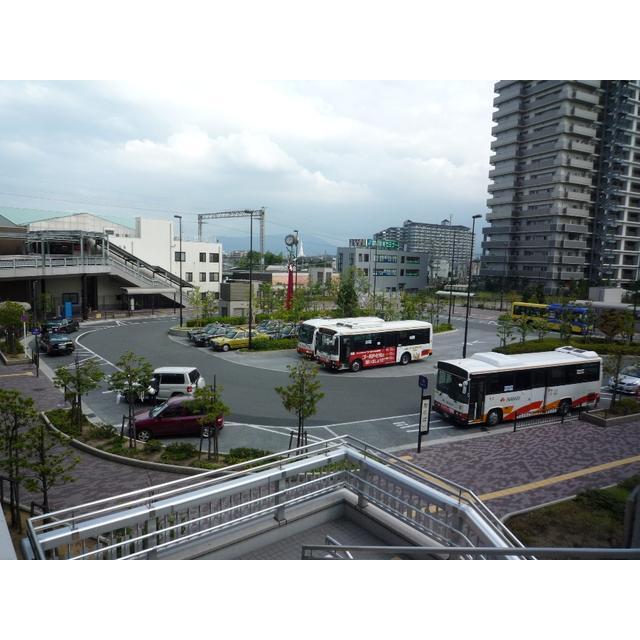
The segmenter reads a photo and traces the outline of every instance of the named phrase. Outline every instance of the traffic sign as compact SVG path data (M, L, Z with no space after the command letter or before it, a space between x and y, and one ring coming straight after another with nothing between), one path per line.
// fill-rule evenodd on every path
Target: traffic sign
M419 375L418 379L418 383L421 388L423 389L427 389L428 387L428 380L427 376L423 375Z
M32 328L31 331L32 335L40 335L41 331L40 328Z

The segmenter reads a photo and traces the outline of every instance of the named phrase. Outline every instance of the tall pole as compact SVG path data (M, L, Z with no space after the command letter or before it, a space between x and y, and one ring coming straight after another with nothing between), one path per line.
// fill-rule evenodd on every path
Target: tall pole
M500 303L500 312L504 311L503 310L503 303L505 283L506 275L508 248L506 248L505 253L503 265L503 274L501 280Z
M473 250L475 223L476 219L483 217L479 214L473 216L472 229L471 243L469 265L467 298L465 322L465 330L464 337L462 358L466 358L468 328L468 324L470 305L471 284L472 276Z
M299 243L298 230L294 230L295 238L296 238L295 243L295 258L294 262L295 270L295 275L294 292L298 293L297 292L298 284L298 257Z
M182 286L183 270L182 263L183 265L182 242L182 227L181 229L182 215L175 215L173 216L179 220L179 255L178 253L179 261L179 275L180 279L179 290L179 299L180 327L184 326L183 325L183 297Z
M450 286L449 306L448 317L448 324L451 325L451 321L453 298L453 279L454 267L455 245L455 231L454 229L452 239L452 253L451 257L450 280L449 284Z
M249 261L249 334L248 349L252 350L252 289L253 267L252 269L253 259L253 212L250 213L250 238Z

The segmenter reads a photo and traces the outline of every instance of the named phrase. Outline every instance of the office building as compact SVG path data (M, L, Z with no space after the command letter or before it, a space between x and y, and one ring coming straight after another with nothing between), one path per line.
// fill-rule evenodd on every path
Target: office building
M640 248L640 83L636 81L519 81L499 81L496 86L494 121L490 178L488 226L483 229L484 236L481 275L487 277L511 277L513 286L542 285L547 292L565 291L574 281L588 280L592 285L606 282L618 286L637 280Z

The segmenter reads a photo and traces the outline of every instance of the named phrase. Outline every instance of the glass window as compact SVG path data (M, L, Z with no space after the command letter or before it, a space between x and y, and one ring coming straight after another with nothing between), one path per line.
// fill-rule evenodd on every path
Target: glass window
M177 373L161 373L161 384L173 385L177 385L184 384L184 378L183 374Z
M186 272L185 274L185 278L187 282L193 282L193 272Z
M218 282L219 280L219 273L217 272L210 272L209 275L209 281L212 282Z
M531 370L525 371L519 371L515 372L514 377L514 391L520 391L527 390L531 389L532 379Z
M546 369L535 369L531 371L532 377L532 388L544 388L546 385Z
M202 282L206 282L206 273L204 272L200 272L199 275L199 281Z
M200 372L196 369L195 369L188 373L189 377L189 378L192 384L195 384L200 377Z
M566 367L553 367L548 370L548 386L560 386L566 384Z
M206 262L206 253L204 252L200 252L199 255L199 261L202 262Z
M219 254L217 253L209 253L209 262L215 262L215 263L219 262Z

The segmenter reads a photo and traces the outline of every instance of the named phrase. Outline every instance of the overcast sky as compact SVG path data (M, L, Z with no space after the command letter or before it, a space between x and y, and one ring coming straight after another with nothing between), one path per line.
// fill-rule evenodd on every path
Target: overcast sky
M177 211L185 214L185 234L195 234L195 213L261 207L267 208L267 235L298 229L302 237L315 235L332 244L343 244L348 237L370 237L374 232L409 219L435 223L452 214L455 223L470 224L472 214L486 212L494 81L227 82L204 79L198 83L92 82L0 82L0 205L51 210L84 211L122 216L166 217ZM241 221L223 221L208 227L207 232L221 237L247 233Z

